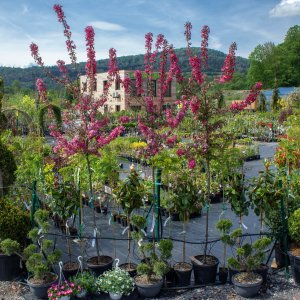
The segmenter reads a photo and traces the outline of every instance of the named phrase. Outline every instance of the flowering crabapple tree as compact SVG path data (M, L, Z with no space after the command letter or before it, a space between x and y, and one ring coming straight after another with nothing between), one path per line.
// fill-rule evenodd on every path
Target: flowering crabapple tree
M221 130L224 122L223 116L227 113L226 109L219 108L217 98L213 91L215 86L225 83L232 80L234 71L236 58L235 53L237 48L236 43L232 43L229 48L229 52L224 62L221 72L221 76L210 81L203 72L208 63L208 40L210 30L208 26L203 26L201 33L202 40L200 54L193 54L191 47L191 33L192 25L189 21L185 25L185 36L187 43L187 55L191 69L191 73L187 79L181 86L181 90L182 98L187 100L191 111L193 123L191 127L196 129L191 133L190 142L185 143L183 147L177 150L178 156L185 156L188 160L188 168L193 169L197 167L204 168L206 173L206 191L205 202L207 210L206 219L205 247L204 252L204 263L206 263L208 239L208 210L210 201L211 173L211 168L210 164L212 159L220 159L221 150L227 144L223 142L230 139L230 135ZM231 105L229 109L233 112L237 113L256 100L262 87L261 82L252 87L250 93L246 99L240 103Z
M36 63L41 66L48 76L58 83L63 85L72 96L74 101L66 101L66 108L63 112L62 117L62 123L65 133L55 124L51 124L50 129L50 133L54 138L56 142L53 150L57 155L66 159L72 155L79 154L83 156L86 161L89 185L90 199L91 206L94 202L93 177L91 166L91 156L100 156L102 148L108 144L122 133L125 128L121 125L117 126L111 130L107 129L110 122L108 117L100 114L99 109L106 103L108 95L109 88L118 75L117 71L114 64L116 55L116 51L110 48L109 55L109 64L108 79L102 96L97 98L93 93L96 82L96 56L94 46L94 41L95 35L93 27L87 26L85 29L85 33L87 60L85 67L88 85L88 92L81 91L79 81L79 75L78 71L75 83L71 82L67 67L63 60L58 60L57 65L61 74L60 78L53 75L45 65L39 53L39 49L37 45L33 43L30 45L31 53ZM77 65L76 46L72 38L72 34L61 5L54 5L54 10L57 14L58 20L63 25L64 35L66 38L66 47L73 67L77 70ZM45 85L41 79L37 79L37 85L38 91L41 99L45 99L47 94ZM94 213L94 232L96 236L96 246L98 261L99 265L99 248L95 212Z

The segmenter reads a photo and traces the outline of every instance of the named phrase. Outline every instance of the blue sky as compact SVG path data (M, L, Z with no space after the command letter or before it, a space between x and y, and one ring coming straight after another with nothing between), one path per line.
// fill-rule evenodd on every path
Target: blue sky
M107 58L109 48L113 47L117 49L118 56L144 53L144 36L146 32L161 33L177 48L186 46L183 34L185 21L191 21L193 25L192 38L194 47L200 45L200 30L203 25L209 25L211 32L208 47L226 52L231 42L235 41L238 46L237 55L247 57L256 45L270 41L277 44L283 41L286 32L291 26L299 24L300 8L300 0L156 0L57 0L0 0L0 66L27 66L33 63L29 50L29 44L33 41L39 45L41 54L46 65L53 65L59 59L63 59L69 62L65 47L61 24L57 22L56 16L52 8L54 3L62 4L69 24L73 33L73 38L77 46L78 61L86 61L84 34L84 28L88 25L93 25L96 33L96 59Z

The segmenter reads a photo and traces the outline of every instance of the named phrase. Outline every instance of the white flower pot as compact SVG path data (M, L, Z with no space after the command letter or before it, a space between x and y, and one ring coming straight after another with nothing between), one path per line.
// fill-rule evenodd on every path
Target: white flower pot
M123 294L109 293L110 298L113 300L117 300L121 299L122 295Z

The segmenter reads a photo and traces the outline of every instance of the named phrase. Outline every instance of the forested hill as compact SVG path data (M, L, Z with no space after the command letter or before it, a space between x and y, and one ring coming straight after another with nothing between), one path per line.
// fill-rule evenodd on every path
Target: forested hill
M48 88L54 88L55 84L47 78L40 67L34 66L33 67L23 68L0 67L0 74L4 79L6 86L10 86L13 81L19 81L21 88L35 88L35 82L36 78L43 78L47 84ZM118 66L120 70L123 69L127 70L144 69L144 55L135 55L118 57ZM209 49L209 54L208 67L206 72L208 75L219 74L225 58L226 54L220 51ZM186 48L175 49L178 56L180 63L183 72L189 72L190 68L186 54ZM236 71L242 73L246 73L248 68L248 60L241 57L237 57L236 64ZM107 70L107 59L97 61L97 72L103 72ZM56 65L48 68L54 75L59 76L59 71ZM85 63L79 63L79 73L84 74ZM75 73L71 65L69 67L69 71L72 78L75 79ZM200 48L195 47L191 49L196 53L199 53Z

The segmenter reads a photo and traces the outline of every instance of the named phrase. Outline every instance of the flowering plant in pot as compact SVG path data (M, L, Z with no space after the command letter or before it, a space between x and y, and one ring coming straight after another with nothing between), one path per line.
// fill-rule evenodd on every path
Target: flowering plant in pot
M232 279L236 292L241 296L246 297L251 297L255 296L258 292L263 282L263 276L253 272L262 264L265 257L265 252L266 248L270 245L271 239L267 237L262 237L255 241L252 245L247 243L236 249L237 258L232 257L228 259L228 264L232 267L239 270L243 270L243 272L238 273L233 276Z
M296 283L300 284L300 208L299 208L289 217L288 222L288 229L293 243L290 249L289 254L291 262L291 266L294 279Z
M111 299L115 299L116 300L121 299L122 295L128 296L129 295L133 292L135 285L134 280L129 274L129 273L124 270L119 268L120 267L116 267L116 268L112 270L106 271L103 275L99 276L96 282L96 288L97 286L99 292L104 292L109 293Z
M75 276L69 278L70 282L74 282L74 284L80 286L82 290L81 292L76 295L77 298L81 298L89 294L91 295L96 293L97 292L97 288L95 284L96 278L94 274L90 272L86 271L82 271L84 272L81 272Z
M154 242L147 242L140 239L138 243L140 252L143 258L142 262L138 264L137 269L138 274L135 278L135 283L137 287L138 291L141 296L148 297L154 297L160 292L163 282L163 277L169 270L169 266L167 260L171 258L172 254L173 244L171 240L163 239L156 243Z
M64 281L63 283L59 284L53 284L48 290L48 299L51 300L58 300L56 299L65 300L69 300L71 296L74 296L82 292L82 287L72 282Z

